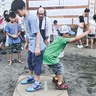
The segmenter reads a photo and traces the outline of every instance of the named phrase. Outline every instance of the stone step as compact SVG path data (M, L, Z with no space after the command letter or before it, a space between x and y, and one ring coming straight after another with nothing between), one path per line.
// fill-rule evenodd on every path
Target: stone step
M31 85L29 84L25 85L21 85L20 82L22 80L28 76L26 75L22 75L24 76L20 76L18 80L18 82L16 86L14 91L13 96L68 96L67 90L59 90L55 89L55 85L52 81L53 76L47 75L49 76L45 76L41 75L41 81L43 89L42 87L42 89L35 92L26 92L26 88L27 88Z

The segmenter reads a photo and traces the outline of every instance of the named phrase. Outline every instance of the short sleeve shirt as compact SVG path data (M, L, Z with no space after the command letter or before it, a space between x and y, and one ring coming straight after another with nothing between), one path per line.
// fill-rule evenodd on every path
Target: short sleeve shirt
M21 28L19 24L17 23L13 24L9 23L7 23L5 27L4 32L8 32L9 34L14 35L19 34L17 33L21 32L22 29ZM21 41L21 39L19 35L17 39L16 37L15 39L9 36L8 43L11 44L20 43Z
M29 13L26 18L23 19L23 21L24 29L26 33L29 40L29 50L34 53L35 52L36 44L36 33L40 32L39 29L38 23L37 22L34 16L32 15L34 14ZM40 51L45 49L45 46L46 48L44 41L43 43L43 39L41 35L40 38Z
M58 56L62 51L65 47L67 43L68 43L71 38L65 38L59 37L55 40L45 49L43 57L43 64L51 65L54 64L59 63L59 59Z

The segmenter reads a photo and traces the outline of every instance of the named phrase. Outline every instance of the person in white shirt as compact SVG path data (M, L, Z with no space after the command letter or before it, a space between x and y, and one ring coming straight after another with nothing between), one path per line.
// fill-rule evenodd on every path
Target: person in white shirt
M89 8L85 8L83 13L80 15L79 14L79 18L81 16L83 16L84 21L84 25L83 32L87 31L88 30L88 26L87 23L88 25L88 20L90 9ZM82 43L86 43L85 42L82 38ZM76 45L77 45L77 44L76 43Z
M53 31L53 35L54 41L58 36L58 22L59 21L55 20L53 22L52 33Z
M91 49L95 48L94 47L94 40L95 36L96 32L95 34L96 26L96 13L93 17L93 19L89 20L89 27L92 27L93 29L93 31L87 35L86 45L85 48L86 48L90 45L88 44L89 42L89 38L91 41Z
M87 20L89 16L90 9L86 8L83 13L84 14L79 15L82 16L83 16L84 20L85 25L87 22L89 20ZM86 24L86 28L88 27Z
M77 25L78 27L76 36L78 36L82 34L83 32L84 24L84 20L83 16L79 16L79 23ZM80 38L76 43L77 43L77 48L83 48L82 41Z
M39 6L41 7L37 10L37 21L39 26L40 32L46 45L48 45L48 44L50 41L50 37L52 34L52 26L51 21L46 15L46 11L43 7Z

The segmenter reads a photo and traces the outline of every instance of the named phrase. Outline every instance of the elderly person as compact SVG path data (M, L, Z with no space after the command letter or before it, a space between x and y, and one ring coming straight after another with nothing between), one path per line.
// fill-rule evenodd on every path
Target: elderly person
M50 40L50 35L52 35L52 26L51 21L46 15L46 11L43 7L39 6L41 7L37 10L37 21L39 26L40 32L46 45L48 45L48 44Z

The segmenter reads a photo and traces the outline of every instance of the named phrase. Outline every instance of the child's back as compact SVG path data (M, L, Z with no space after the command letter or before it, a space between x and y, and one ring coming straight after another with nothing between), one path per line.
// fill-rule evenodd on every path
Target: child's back
M58 55L63 51L61 50L63 50L70 39L71 38L66 38L58 37L57 39L48 46L44 52L44 54L43 58L44 56L43 61L44 61L43 64L48 64L48 65L56 63L60 62L59 61ZM46 57L48 58L45 58Z

